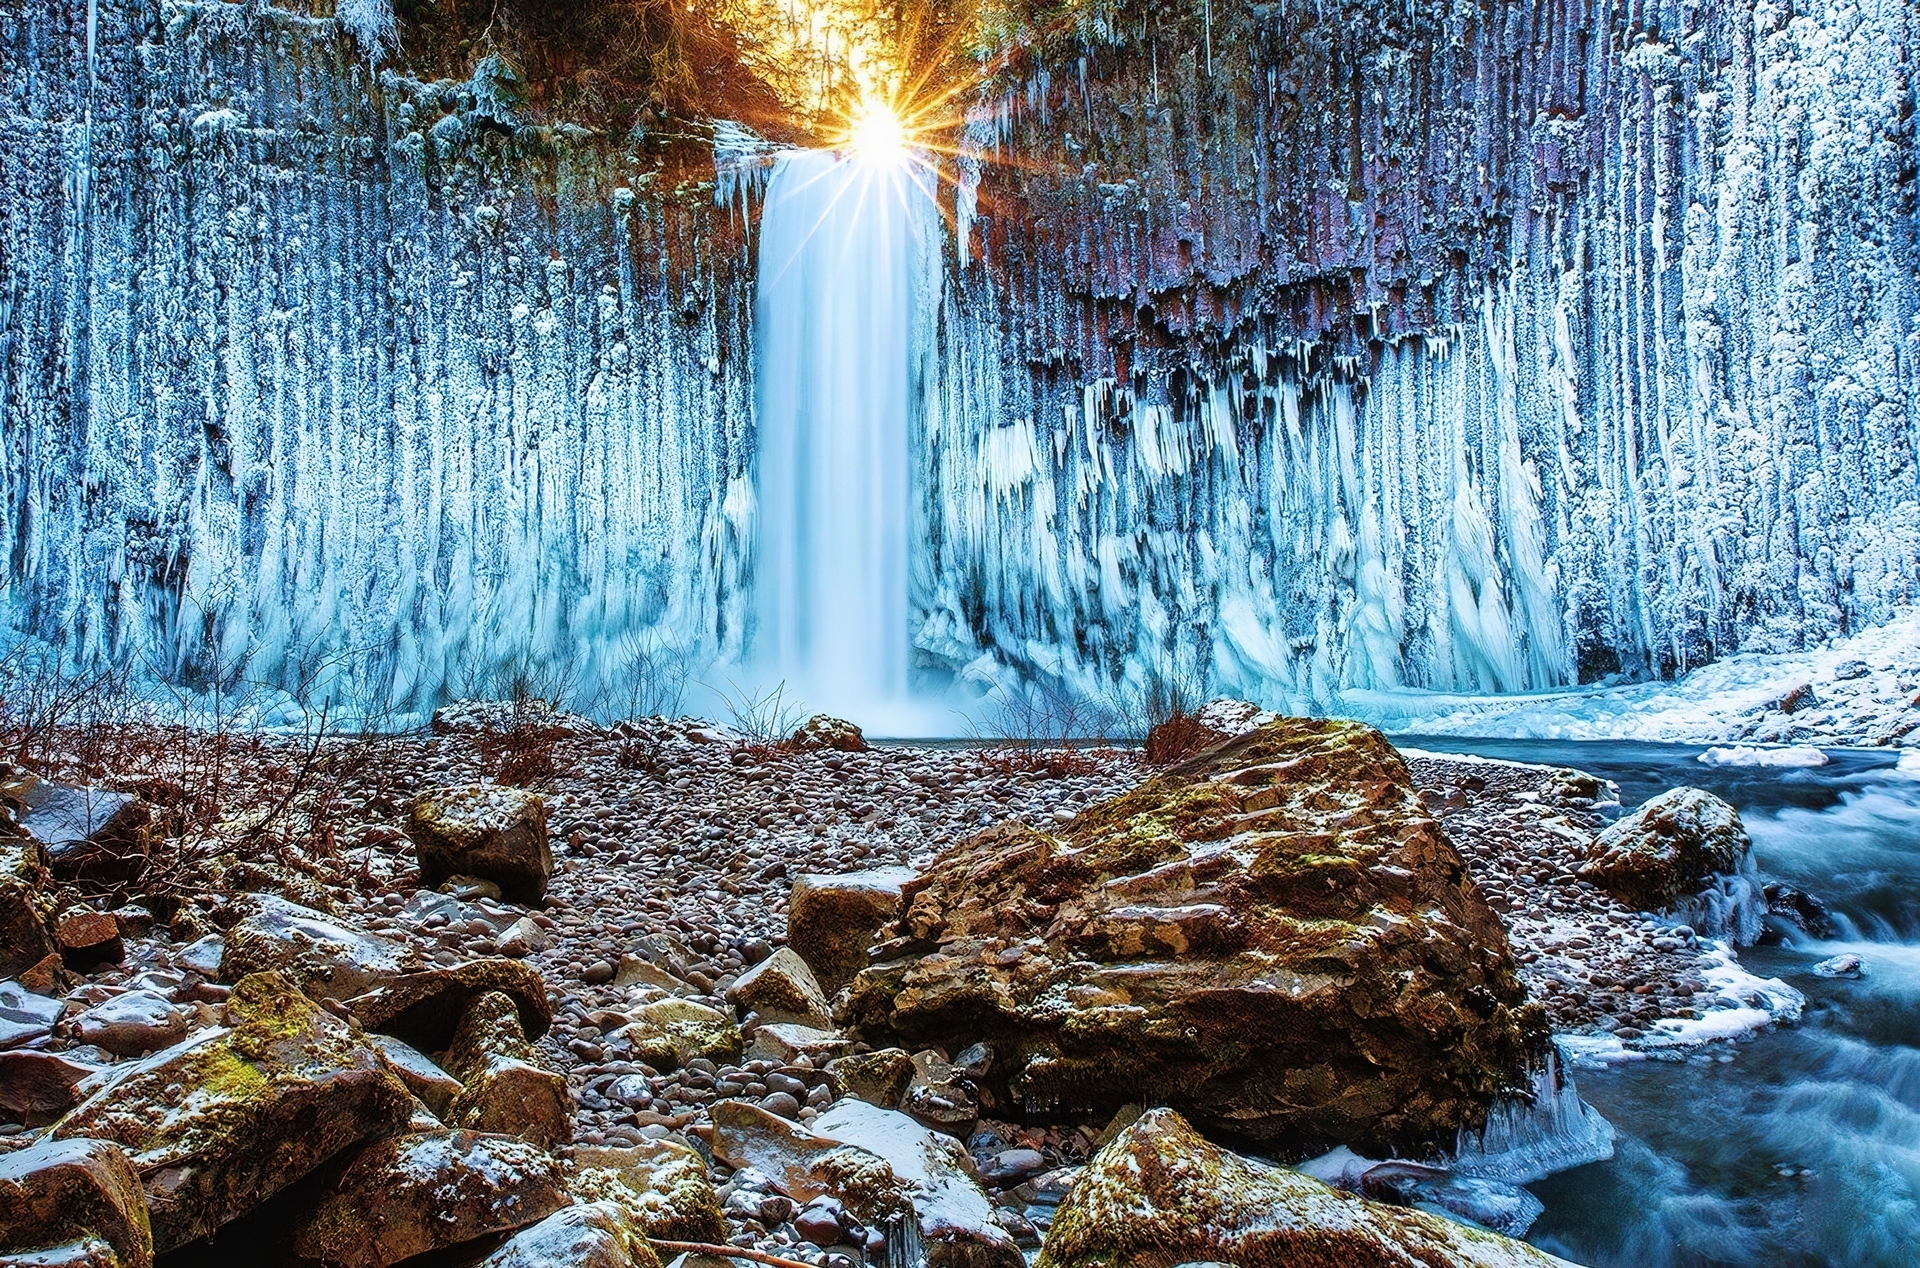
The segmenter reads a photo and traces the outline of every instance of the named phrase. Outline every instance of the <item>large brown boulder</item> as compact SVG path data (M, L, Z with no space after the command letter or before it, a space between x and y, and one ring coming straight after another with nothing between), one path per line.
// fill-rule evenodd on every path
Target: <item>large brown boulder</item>
M1231 739L1079 815L1056 836L1009 823L953 846L905 890L906 906L890 955L861 972L841 1001L842 1019L872 1043L956 1049L981 1039L997 1052L989 1086L1009 1103L1107 1112L1129 1101L1168 1103L1207 1126L1303 1154L1345 1143L1364 1151L1418 1150L1449 1143L1503 1094L1524 1094L1529 1069L1546 1055L1545 1015L1525 998L1504 931L1438 824L1421 807L1401 758L1377 731L1351 722L1280 719Z
M412 804L406 831L415 848L423 886L433 887L453 876L477 877L495 883L506 901L531 905L542 900L553 868L544 801L539 795L503 785L481 785L423 793Z
M807 963L822 990L831 997L868 964L868 951L878 932L898 919L902 908L904 887L915 878L915 873L905 868L891 867L835 875L803 874L796 879L789 898L788 946Z
M435 1131L375 1142L362 1149L316 1205L296 1218L290 1243L299 1260L332 1268L382 1268L417 1255L457 1245L483 1235L529 1225L570 1204L560 1163L543 1149L521 1139L466 1131Z
M366 1029L394 1036L425 1053L442 1052L449 1046L472 1000L486 992L500 992L515 1001L522 1030L530 1040L544 1035L551 1025L551 1008L543 978L533 966L513 959L493 958L408 974L346 1001L349 1011Z
M47 892L52 879L44 846L30 839L0 839L0 977L13 977L58 953L50 928L53 904Z
M660 1262L651 1245L620 1206L607 1202L586 1202L565 1208L521 1231L485 1259L477 1268L659 1268Z
M226 1026L209 1029L139 1062L115 1068L108 1081L53 1127L51 1138L114 1141L129 1152L147 1193L156 1250L164 1252L212 1232L351 1145L405 1128L413 1102L408 1090L357 1028L324 1012L276 973L248 976L235 986L226 1006Z
M149 1268L153 1261L153 1243L145 1200L138 1175L124 1151L114 1144L95 1140L43 1141L0 1158L0 1263L34 1262L22 1252L44 1252L92 1241L102 1243L118 1268Z
M651 1236L684 1241L723 1242L727 1233L718 1201L703 1158L689 1146L669 1140L643 1140L631 1146L578 1146L572 1150L569 1189L580 1201L604 1201L626 1212L633 1227Z
M1241 1268L1571 1268L1566 1262L1517 1241L1425 1212L1374 1203L1343 1193L1300 1173L1254 1162L1212 1146L1173 1110L1150 1110L1106 1144L1087 1165L1056 1212L1036 1268L1166 1268L1196 1262L1230 1263Z
M77 787L42 780L34 782L24 795L18 821L19 830L46 846L53 871L59 879L113 882L128 880L144 869L148 856L148 835L152 807L132 794L99 788Z
M1642 911L1660 911L1700 891L1714 875L1738 873L1750 852L1750 841L1734 807L1704 790L1683 787L1658 795L1605 829L1594 841L1578 874L1619 900Z
M401 975L425 966L416 950L348 925L339 919L271 894L254 894L241 899L245 915L228 930L220 973L229 982L256 972L277 970L291 977L306 995L316 999L349 999Z

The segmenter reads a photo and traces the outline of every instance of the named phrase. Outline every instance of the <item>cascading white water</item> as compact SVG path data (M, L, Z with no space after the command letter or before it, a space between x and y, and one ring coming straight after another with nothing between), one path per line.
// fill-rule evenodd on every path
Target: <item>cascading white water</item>
M937 225L923 175L903 158L798 150L781 156L771 179L762 214L756 311L759 524L755 576L754 660L761 674L782 680L809 706L863 719L903 703L908 691L909 637L907 591L911 339L921 298L921 252Z

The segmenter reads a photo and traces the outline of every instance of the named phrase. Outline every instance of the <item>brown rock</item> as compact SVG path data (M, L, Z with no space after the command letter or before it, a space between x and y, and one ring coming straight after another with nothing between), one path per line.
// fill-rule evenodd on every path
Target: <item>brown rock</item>
M230 982L255 972L278 971L288 976L311 998L345 1000L424 966L417 951L353 927L329 915L271 894L252 894L243 899L244 916L227 931L220 975Z
M792 1023L829 1031L833 1023L826 1000L819 985L804 960L789 947L782 947L767 959L743 973L726 992L726 998L738 1008L756 1012L766 1021Z
M572 1101L564 1076L549 1068L521 1029L515 1001L500 992L486 992L474 998L445 1056L445 1069L465 1086L449 1103L445 1118L452 1126L521 1137L549 1147L572 1140Z
M1654 797L1601 832L1590 847L1588 859L1577 873L1628 905L1644 911L1659 911L1700 890L1714 873L1737 873L1749 857L1750 841L1733 806L1700 789L1679 788Z
M904 886L915 879L915 874L906 868L886 868L836 875L803 874L795 880L789 900L788 945L809 966L823 992L830 995L842 989L868 962L868 949L874 944L881 929L900 918Z
M75 972L86 972L103 964L117 963L125 956L119 924L112 914L78 906L61 913L54 922L54 938L64 965Z
M705 1058L724 1065L739 1060L746 1045L738 1027L728 1015L692 1001L675 998L662 998L648 1003L630 1013L630 1023L615 1033L618 1040L632 1047L637 1059L660 1070L673 1070L696 1058Z
M227 1002L226 1026L207 1030L144 1060L115 1068L104 1084L54 1127L51 1138L111 1140L128 1150L146 1191L156 1249L164 1252L212 1232L355 1143L404 1128L413 1099L379 1054L351 1024L326 1014L277 974L258 974L238 982Z
M916 1073L914 1058L900 1048L888 1048L833 1060L826 1067L831 1089L836 1098L850 1096L885 1109L898 1109Z
M80 1100L76 1090L82 1081L96 1073L100 1067L76 1060L64 1054L31 1050L0 1052L0 1108L13 1120L30 1127L41 1127L52 1123Z
M853 723L824 714L816 714L798 727L790 738L791 746L801 750L834 750L851 753L865 752L868 748L860 728Z
M38 781L24 796L19 829L46 847L54 875L64 881L124 882L138 875L146 866L151 808L137 797L127 793Z
M651 1245L633 1225L627 1212L616 1203L588 1202L566 1208L521 1231L481 1262L476 1268L659 1268L660 1262ZM718 1260L730 1268L734 1260Z
M153 1262L153 1241L144 1196L138 1176L124 1151L114 1144L94 1140L42 1141L0 1158L0 1259L22 1252L49 1250L70 1243L92 1239L106 1243L120 1268L148 1268Z
M522 1031L531 1040L544 1035L552 1022L545 982L534 967L511 958L474 960L461 965L409 974L346 1002L351 1014L367 1029L394 1036L427 1054L446 1050L472 999L491 990L505 994L515 1001Z
M52 913L47 891L52 879L44 847L32 840L0 839L0 977L14 977L58 953L48 923Z
M425 793L413 802L406 830L417 854L423 886L432 887L454 876L479 877L497 884L505 900L530 905L542 901L553 866L547 831L544 801L539 795L500 785L484 785Z
M291 1235L292 1251L302 1260L332 1268L382 1268L417 1255L460 1244L483 1235L533 1224L569 1204L560 1164L541 1147L510 1137L455 1130L408 1135L369 1144L360 1150L316 1206L298 1216Z
M1448 1144L1505 1093L1525 1094L1530 1066L1545 1056L1545 1015L1525 998L1504 931L1440 827L1419 803L1403 761L1378 732L1355 723L1280 719L1255 728L1080 814L1056 837L1013 824L986 831L946 851L925 876L908 884L895 958L863 969L842 1000L840 1019L870 1043L957 1048L983 1040L998 1053L987 1086L997 1101L1108 1112L1129 1101L1163 1100L1217 1129L1307 1153L1346 1143L1361 1151L1408 1151Z
M464 1090L461 1082L419 1051L391 1036L376 1034L368 1036L385 1057L396 1074L415 1096L434 1114L444 1119L448 1114L452 1101Z
M1059 1207L1036 1268L1164 1268L1205 1261L1261 1268L1572 1268L1563 1261L1508 1238L1424 1212L1369 1202L1337 1191L1299 1172L1259 1164L1213 1147L1172 1110L1149 1110L1096 1154Z
M579 1200L610 1202L626 1211L635 1227L647 1235L674 1240L716 1242L725 1241L725 1223L703 1159L689 1146L668 1140L651 1140L629 1147L577 1146L572 1152L570 1190Z
M130 1057L172 1046L187 1036L192 1017L192 1011L150 991L137 990L123 993L84 1011L72 1020L73 1033L81 1042L93 1045L119 1056Z

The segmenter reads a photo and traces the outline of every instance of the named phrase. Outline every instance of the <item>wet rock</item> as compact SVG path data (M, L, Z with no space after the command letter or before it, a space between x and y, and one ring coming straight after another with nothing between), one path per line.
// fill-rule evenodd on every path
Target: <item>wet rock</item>
M284 973L312 998L347 1000L401 975L424 967L417 951L350 926L337 919L268 893L244 898L245 915L228 930L219 972L229 982L256 972L273 970Z
M40 780L25 795L18 828L46 847L54 875L64 881L122 882L137 876L146 864L151 808L137 796L105 789L69 786Z
M715 1009L687 1000L666 997L644 1005L630 1014L631 1022L616 1034L632 1047L637 1059L659 1070L674 1070L699 1057L724 1065L738 1061L744 1052L744 1039L732 1019Z
M347 1001L349 1012L367 1029L395 1036L423 1052L442 1052L448 1047L471 1001L480 994L496 990L514 1000L523 1032L531 1040L545 1034L552 1022L545 982L535 967L513 959L491 958L409 974Z
M463 1090L463 1084L428 1057L404 1042L389 1035L373 1034L368 1037L387 1060L394 1071L411 1092L434 1114L444 1120L448 1116L450 1104Z
M208 934L195 940L174 954L173 961L177 967L191 970L211 979L219 979L224 960L226 945L224 937L217 934Z
M17 981L0 981L0 1049L10 1048L48 1035L64 1013L66 1005L63 1001L28 990Z
M51 1130L54 1140L89 1138L116 1142L130 1153L147 1194L157 1251L166 1251L214 1231L354 1143L403 1129L410 1115L413 1097L353 1025L325 1013L276 973L248 976L234 987L226 1008L226 1023L140 1061L102 1073L103 1083Z
M0 1051L0 1109L11 1119L33 1128L51 1124L79 1101L77 1086L99 1071L100 1067L65 1054L30 1050Z
M547 833L545 803L539 795L495 784L427 792L413 802L406 829L416 851L423 885L432 887L454 876L475 876L495 883L506 900L531 906L543 898L554 866Z
M889 1048L832 1060L825 1068L835 1097L852 1097L885 1109L898 1109L916 1073L915 1063L911 1055L899 1048Z
M1509 1237L1522 1237L1544 1210L1542 1202L1524 1189L1495 1181L1458 1175L1444 1170L1398 1161L1375 1164L1360 1175L1360 1194L1366 1198L1422 1209L1469 1221Z
M1095 1155L1058 1209L1037 1262L1038 1268L1090 1268L1124 1264L1134 1268L1163 1268L1207 1260L1250 1268L1413 1268L1563 1266L1565 1262L1511 1239L1424 1212L1369 1202L1337 1191L1302 1173L1256 1163L1209 1145L1177 1112L1158 1108L1143 1115Z
M1822 961L1813 966L1813 972L1820 977L1834 979L1857 979L1864 976L1865 968L1860 956L1852 954L1841 954Z
M572 1101L564 1076L549 1068L522 1030L515 1001L501 992L485 992L472 1000L445 1056L445 1069L465 1086L449 1103L445 1119L452 1126L521 1137L549 1147L572 1140Z
M93 1045L121 1057L130 1057L168 1047L186 1038L192 1018L191 1011L151 991L135 990L114 997L79 1014L72 1022L75 1035L81 1042Z
M1748 854L1751 845L1735 809L1719 798L1700 789L1678 788L1654 797L1598 834L1578 874L1629 906L1645 911L1661 911L1701 889L1714 874L1735 874Z
M751 1010L770 1022L795 1024L819 1030L831 1030L833 1024L827 1002L813 974L803 959L789 947L782 947L770 957L741 975L726 993L726 998L742 1011Z
M790 743L799 750L832 750L849 753L864 753L868 748L860 728L853 723L824 714L816 714L799 726L790 737Z
M717 1242L725 1240L725 1227L704 1160L692 1148L671 1140L652 1140L625 1147L577 1146L572 1152L571 1192L580 1200L612 1203L626 1212L634 1226L649 1236L673 1240Z
M1012 824L989 829L949 849L902 891L907 903L889 959L862 970L839 1005L840 1019L868 1042L957 1047L984 1040L999 1053L985 1086L1003 1103L1069 1104L1100 1111L1142 1098L1162 1099L1222 1130L1307 1151L1349 1141L1405 1151L1447 1144L1505 1092L1517 1089L1547 1041L1542 1009L1526 1000L1504 932L1442 830L1419 804L1403 762L1378 732L1355 723L1283 719L1247 732L1078 815L1057 837Z
M772 1180L788 1198L805 1203L826 1195L840 1201L866 1226L884 1228L893 1220L907 1218L913 1209L905 1184L882 1158L867 1149L847 1145L743 1101L723 1100L711 1106L714 1156L735 1169L750 1168Z
M766 1023L756 1029L746 1055L749 1060L765 1060L784 1065L803 1058L814 1064L823 1064L837 1057L851 1046L851 1041L839 1032L789 1023Z
M525 1227L570 1204L560 1164L542 1148L512 1137L457 1130L411 1135L376 1142L361 1149L314 1207L297 1217L291 1236L292 1251L301 1259L333 1268L382 1268L411 1257L462 1243L485 1234Z
M44 847L34 840L0 839L0 976L12 977L58 953L48 923L52 913L47 891L52 879Z
M905 1115L850 1099L828 1109L812 1125L816 1134L867 1151L882 1159L905 1185L918 1222L928 1268L1024 1268L1025 1260L1011 1236L994 1219L993 1206L969 1174L965 1151L953 1138L924 1128Z
M914 1076L898 1108L923 1126L963 1140L969 1138L980 1115L980 1105L973 1088L955 1072L951 1064L938 1053L930 1050L913 1054Z
M1792 887L1776 882L1767 884L1763 890L1769 913L1780 917L1810 936L1823 939L1833 938L1838 933L1828 909L1818 898Z
M117 964L124 958L124 948L119 923L112 914L83 907L68 908L57 916L53 924L54 939L64 966L76 972L85 973L105 964Z
M646 1238L635 1229L621 1207L607 1202L589 1202L566 1208L525 1229L481 1261L477 1268L659 1268L659 1260ZM730 1265L733 1261L720 1259L717 1264Z
M43 1141L0 1157L0 1260L10 1264L73 1262L56 1257L40 1258L27 1252L43 1252L91 1240L104 1243L111 1258L92 1260L125 1268L149 1268L153 1261L153 1240L143 1190L132 1162L118 1145L95 1140Z
M803 874L796 879L789 898L788 946L805 961L825 994L839 992L868 961L868 949L877 939L878 931L898 918L902 908L904 887L916 874L906 868L883 868L836 875Z

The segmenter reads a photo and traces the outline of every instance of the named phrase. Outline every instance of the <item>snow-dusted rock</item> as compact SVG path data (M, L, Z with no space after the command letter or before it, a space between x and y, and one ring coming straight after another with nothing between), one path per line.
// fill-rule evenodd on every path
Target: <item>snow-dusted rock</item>
M669 1140L648 1140L629 1146L578 1146L572 1151L569 1190L582 1201L605 1201L625 1211L633 1226L652 1236L676 1240L718 1242L725 1239L725 1227L704 1160L690 1146Z
M230 982L255 972L274 970L284 973L312 998L345 1000L361 994L386 981L424 967L419 953L408 947L353 927L339 919L298 905L274 894L255 894L244 898L246 915L228 930L219 972Z
M1718 797L1698 789L1680 788L1656 796L1599 833L1578 873L1626 904L1648 911L1660 911L1699 891L1715 875L1729 875L1739 872L1750 851L1750 841L1735 809Z
M515 1002L522 1031L531 1040L545 1034L552 1020L546 985L537 969L523 962L500 957L407 974L346 1002L351 1013L367 1029L399 1037L423 1052L441 1052L448 1047L472 999L491 990L503 993Z
M452 1126L521 1137L549 1147L572 1140L572 1102L564 1076L550 1068L522 1030L515 1001L504 993L489 991L473 998L445 1055L445 1069L465 1086L448 1104L445 1120Z
M126 1153L116 1144L96 1140L42 1141L0 1157L0 1262L24 1265L63 1262L54 1255L34 1255L91 1239L104 1244L112 1264L117 1268L149 1268L153 1261L153 1239L141 1181Z
M611 1202L589 1202L568 1207L519 1232L480 1263L477 1268L658 1268L659 1261L645 1237L633 1227L626 1211Z
M830 995L846 985L868 962L868 950L879 930L899 917L903 887L916 877L910 869L894 867L831 875L802 874L795 880L789 899L788 946L807 963L823 991Z
M168 1047L187 1036L193 1012L151 991L135 990L120 994L79 1014L71 1022L75 1035L81 1042L93 1045L119 1056L130 1057Z
M476 876L494 882L509 902L535 904L543 897L554 866L547 832L545 802L538 794L499 785L478 785L424 793L413 802L406 827L418 857L422 884L430 887L454 876Z
M726 992L726 998L739 1009L755 1011L766 1021L798 1024L818 1030L832 1030L832 1021L827 1001L808 964L790 947L781 947L767 959L743 973Z
M45 848L34 840L0 839L0 976L14 976L56 954L56 949L48 924L52 911L47 892L51 879Z

